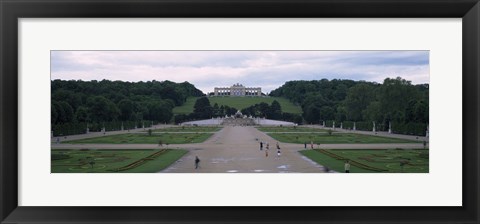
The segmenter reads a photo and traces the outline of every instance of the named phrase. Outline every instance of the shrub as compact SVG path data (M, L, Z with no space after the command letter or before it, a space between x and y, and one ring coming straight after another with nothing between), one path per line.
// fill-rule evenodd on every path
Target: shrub
M423 152L419 154L419 157L425 159L429 159L429 153L427 152Z
M52 160L58 160L67 159L71 158L71 156L66 154L52 154L51 157Z

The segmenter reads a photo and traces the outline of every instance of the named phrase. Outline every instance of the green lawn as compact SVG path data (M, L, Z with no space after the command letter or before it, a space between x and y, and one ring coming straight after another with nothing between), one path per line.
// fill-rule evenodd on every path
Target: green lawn
M429 173L429 150L399 149L369 150L357 149L331 149L326 151L333 154L327 154L317 150L304 150L299 152L319 164L327 167L338 172L344 172L344 168L345 160L350 160L351 166L350 173L376 173L381 171L375 171L363 168L359 168L363 165L375 168L385 170L380 172L391 173L399 173L403 172L408 173ZM404 164L402 169L401 163ZM336 155L333 157L330 155ZM359 165L354 165L358 163Z
M287 126L285 127L255 127L259 130L263 132L325 132L326 134L327 130L323 129L314 128L306 127L295 127Z
M159 144L160 140L162 141L162 144L177 144L194 143L198 143L203 142L209 138L213 133L154 133L151 135L146 134L148 133L143 133L135 133L114 135L98 137L78 140L65 141L61 143L76 144L96 144L94 143L103 144Z
M175 127L156 129L152 129L152 132L217 132L221 130L222 128L223 127L219 127L199 126L183 126L181 127ZM144 131L141 132L148 132L148 130Z
M153 173L164 169L182 157L182 156L188 152L186 150L172 149L144 149L133 149L111 150L96 149L86 150L85 149L79 150L54 149L52 150L51 173L111 173L115 172L130 173ZM159 155L154 158L145 160L144 162L133 168L120 171L114 171L123 167L127 167L131 164L137 162L156 153ZM94 161L93 167L89 162Z
M243 109L258 103L264 102L270 105L275 99L281 104L282 112L301 114L302 110L300 106L295 105L287 99L279 97L209 97L210 104L213 106L216 102L219 106L226 105L230 107L233 107L239 110ZM188 114L193 112L193 107L197 98L193 97L189 97L183 106L176 107L172 110L174 114Z
M418 143L418 141L409 140L376 136L348 133L337 133L339 132L329 135L326 133L268 133L268 135L280 142L289 143L297 143L302 144L306 142L309 143L312 141L316 144L343 144L382 143Z

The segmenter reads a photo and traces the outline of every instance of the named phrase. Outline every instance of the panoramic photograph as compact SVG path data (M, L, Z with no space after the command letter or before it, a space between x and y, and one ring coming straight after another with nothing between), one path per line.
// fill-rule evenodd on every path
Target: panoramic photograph
M324 173L330 175L352 173L429 173L429 51L51 51L51 173Z

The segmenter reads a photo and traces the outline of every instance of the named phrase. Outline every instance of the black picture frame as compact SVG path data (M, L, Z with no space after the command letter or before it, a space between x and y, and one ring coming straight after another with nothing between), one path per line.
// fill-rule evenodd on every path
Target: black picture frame
M480 0L256 0L145 0L141 1L129 0L112 1L74 0L0 0L1 25L0 89L0 223L473 223L480 223L479 212L479 165L480 159L478 151L479 125L478 115L479 111L480 39ZM18 93L18 18L75 18L77 17L87 18L180 17L198 17L227 18L231 17L266 18L322 17L373 18L462 18L463 46L463 72L462 76L463 116L463 177L463 206L459 207L30 207L18 206Z

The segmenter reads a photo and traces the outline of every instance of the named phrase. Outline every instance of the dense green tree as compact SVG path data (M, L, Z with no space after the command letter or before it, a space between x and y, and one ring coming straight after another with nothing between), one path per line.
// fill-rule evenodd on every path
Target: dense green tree
M81 122L88 122L90 121L88 115L88 108L82 106L80 107L79 107L75 113L75 115L76 121Z
M149 120L159 121L163 123L168 122L169 122L173 115L171 105L168 103L164 101L158 101L156 102L152 102L147 106L148 108L149 114L147 118Z
M383 114L381 108L380 103L377 101L372 101L362 113L365 121L372 121L381 122L385 121ZM388 120L386 120L387 124L388 122Z
M369 104L375 99L374 97L373 86L366 83L360 83L349 89L346 96L345 101L345 107L347 115L347 119L353 121L359 121L363 120L362 112L366 109Z
M51 122L52 124L56 124L58 119L58 113L53 101L52 100L51 107Z
M177 83L166 81L161 82L157 81L138 82L134 83L130 82L102 80L101 81L61 80L51 80L52 102L52 111L51 120L52 124L79 122L85 121L85 107L88 113L86 117L92 121L101 123L118 120L125 121L139 121L153 117L161 121L169 122L168 118L171 118L172 108L176 105L180 105L184 103L187 97L204 95L201 91L197 89L191 84L187 82ZM161 111L156 107L150 106L150 109L154 108L160 115L150 111L148 106L156 102L166 109ZM73 116L70 116L70 110L67 106L59 102L65 102L69 104L73 111Z
M257 105L259 106L256 106L255 115L258 117L267 117L268 114L270 109L269 107L270 107L267 103L263 102L262 102Z
M204 119L208 119L212 117L213 113L213 109L207 97L201 97L197 99L194 105L194 110L193 112L197 118Z
M82 99L81 94L75 94L73 91L61 89L52 93L52 100L68 102L68 104L73 108L71 109L76 110L81 104L82 106Z
M233 107L225 107L225 114L228 115L234 115L237 111L237 109Z
M262 103L243 109L242 113L249 115L289 121L295 120L300 124L304 118L307 123L317 123L323 120L376 122L380 125L387 125L391 122L404 133L421 133L429 120L429 84L414 85L409 81L398 77L385 79L382 84L371 82L335 79L331 80L289 81L280 87L270 92L270 96L285 97L303 109L303 116L295 116L281 112L278 102L270 105ZM121 120L123 122L150 120L155 120L161 122L168 122L172 120L172 108L183 104L187 97L199 97L205 95L188 82L178 83L167 81L128 82L104 80L98 81L64 80L52 80L51 85L52 94L51 113L51 121L53 125L69 125L76 122L88 122L97 123ZM224 106L211 106L207 103L205 107L198 107L196 112L182 117L175 117L175 121L180 120L206 119L215 116L234 115L237 109Z
M225 109L224 105L221 105L219 109L219 115L221 116L225 116Z
M345 99L346 97L348 88L346 84L341 83L339 84L338 84L332 94L333 94L333 100L336 101L341 101Z
M336 111L335 116L335 120L341 122L346 121L347 119L347 111L345 107L346 106L340 105L338 105Z
M416 116L414 120L414 121L420 123L428 123L429 121L429 110L428 103L422 100L421 100L419 101L418 101L415 107L415 112Z
M269 110L269 117L270 119L279 120L282 118L282 111L280 103L278 101L274 100L271 104Z
M405 119L408 120L412 121L416 120L416 116L415 112L416 108L417 100L413 99L409 101L408 100L407 107L405 109Z
M213 109L213 116L215 117L224 116L221 112L220 108L218 104L219 103L215 103L212 109Z
M333 120L335 119L335 115L334 110L332 107L328 106L323 106L325 107L321 107L319 111L319 116L318 120L320 121L320 120L324 121L329 120Z
M319 93L314 92L310 92L310 93L305 94L304 99L302 104L302 108L306 108L308 106L314 105L318 107L320 107L328 105L328 101Z
M306 122L309 123L318 124L320 121L320 109L318 106L314 105L308 105L310 106L306 106L306 109L304 113L304 117Z
M395 120L399 122L407 121L406 118L409 119L409 118L405 116L409 114L405 111L409 106L409 102L413 100L419 100L420 94L417 88L411 84L411 82L398 77L394 79L389 78L385 79L382 85L379 90L379 99L380 105L384 114L388 114L392 116L392 120Z
M92 120L96 122L113 121L117 120L118 116L120 115L120 111L114 103L106 98L102 96L94 96L87 99L87 104L88 108L89 116Z
M429 119L429 84L424 84L414 85L409 81L398 77L385 79L382 84L372 82L334 79L330 80L325 79L306 81L289 81L280 87L270 92L270 96L284 97L292 101L294 104L301 105L303 112L303 117L307 123L317 123L321 120L336 120L337 122L348 121L368 122L377 121L378 127L385 131L391 121L399 132L397 133L420 133L424 132Z
M61 101L55 104L58 115L57 123L65 123L72 122L74 119L74 113L72 108L68 103L64 101Z
M134 104L131 100L127 99L123 99L118 103L118 107L120 111L120 114L119 119L122 121L132 120L135 111L134 110Z
M51 104L55 111L57 115L56 116L55 122L54 124L64 123L65 116L65 112L63 108L59 103L60 102L54 101L52 99L52 103Z

